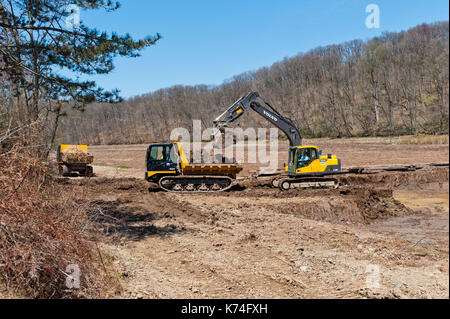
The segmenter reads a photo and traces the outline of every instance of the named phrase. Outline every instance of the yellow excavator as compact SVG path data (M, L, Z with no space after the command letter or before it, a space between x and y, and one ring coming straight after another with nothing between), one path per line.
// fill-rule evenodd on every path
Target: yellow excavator
M282 115L261 96L256 92L249 92L234 103L214 121L216 127L221 131L231 123L235 121L243 115L247 110L253 110L285 133L290 142L288 166L285 167L285 173L272 179L272 186L285 190L293 188L330 187L337 187L337 181L329 176L341 173L341 160L335 155L330 154L326 155L322 155L322 151L315 146L302 146L302 139L299 131L292 121Z

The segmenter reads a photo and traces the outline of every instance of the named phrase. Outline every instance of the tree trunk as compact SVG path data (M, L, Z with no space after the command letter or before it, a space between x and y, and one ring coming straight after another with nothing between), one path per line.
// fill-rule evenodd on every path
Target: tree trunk
M59 119L61 115L62 102L58 102L58 105L56 109L56 114L51 135L51 138L49 146L45 155L45 158L47 158L47 160L50 153L50 152L53 147L57 131L58 127Z

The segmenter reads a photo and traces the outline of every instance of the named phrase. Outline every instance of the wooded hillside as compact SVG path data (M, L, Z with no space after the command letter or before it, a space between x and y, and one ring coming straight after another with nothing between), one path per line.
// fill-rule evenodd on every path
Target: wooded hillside
M178 127L192 128L192 119L201 119L205 127L211 127L213 119L240 96L251 90L256 90L284 114L295 122L305 137L328 137L448 133L449 108L449 28L447 21L431 24L423 24L404 32L385 34L367 41L355 40L346 43L316 48L306 53L291 57L258 70L241 74L217 86L175 86L133 98L118 104L90 104L83 113L73 110L67 112L71 115L61 119L59 142L100 144L121 143L140 143L167 140L172 129ZM241 126L268 126L256 113L249 113L240 122Z

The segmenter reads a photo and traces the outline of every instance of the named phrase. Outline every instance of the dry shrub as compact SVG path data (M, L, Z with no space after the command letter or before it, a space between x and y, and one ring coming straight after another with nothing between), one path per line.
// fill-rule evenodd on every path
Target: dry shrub
M444 145L449 144L449 135L419 135L417 136L403 136L399 137L399 140L395 143L399 144L403 144L424 145Z
M48 168L37 159L28 156L13 155L9 156L0 156L0 292L4 288L10 293L25 297L38 298L68 298L101 297L101 292L107 281L106 269L96 242L95 230L85 210L74 202L68 193L63 194L50 178ZM80 289L68 289L66 285L68 265L78 265L80 272Z

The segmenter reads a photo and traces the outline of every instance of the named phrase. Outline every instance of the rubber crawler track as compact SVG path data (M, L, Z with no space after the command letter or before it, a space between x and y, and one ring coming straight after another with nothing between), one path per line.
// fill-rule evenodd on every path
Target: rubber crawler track
M281 190L283 191L288 190L282 187L284 182L287 182L291 185L288 189L294 189L293 185L298 184L298 185L303 184L313 184L310 186L304 188L328 188L331 186L326 186L320 185L321 183L332 182L334 183L334 187L338 186L338 182L335 178L319 177L305 177L301 178L291 178L277 179L277 182L278 186L275 186L275 179L271 181L272 187L277 187ZM317 183L317 186L313 185Z
M231 188L232 186L233 179L229 177L225 176L190 176L182 175L180 176L167 176L160 179L159 183L159 187L163 190L167 192L180 193L207 193L222 192L227 190ZM180 185L184 185L189 184L195 185L195 190L188 190L184 189L178 190L169 189L163 185L164 183L171 180ZM203 184L207 184L209 185L216 184L213 180L220 181L225 181L229 184L227 186L220 189L213 189L203 190L199 190L198 187Z

